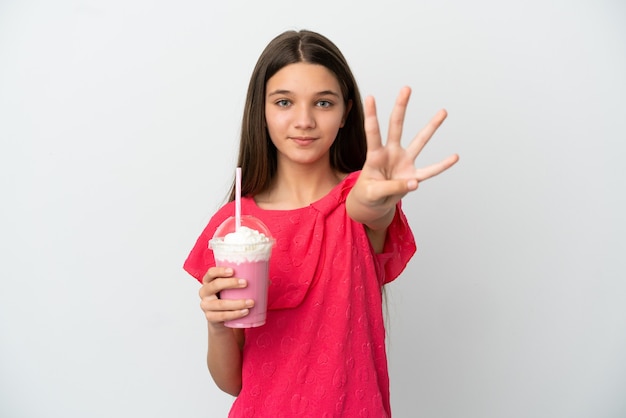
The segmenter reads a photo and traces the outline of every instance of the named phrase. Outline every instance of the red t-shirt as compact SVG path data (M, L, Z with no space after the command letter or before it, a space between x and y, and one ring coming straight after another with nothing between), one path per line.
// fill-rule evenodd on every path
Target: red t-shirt
M269 417L273 418L299 416L314 417L390 417L389 382L382 308L382 285L395 279L403 270L416 249L414 238L399 203L393 220L389 228L383 252L375 255L362 224L354 221L346 214L345 200L360 172L350 174L326 196L306 207L292 210L262 210L252 198L242 198L241 214L256 216L267 225L276 241L271 257L267 320L264 326L246 329L243 353L242 390L232 406L229 417ZM226 218L234 215L234 202L229 202L215 214L199 238L184 264L185 270L200 281L208 268L215 264L208 242L217 227Z

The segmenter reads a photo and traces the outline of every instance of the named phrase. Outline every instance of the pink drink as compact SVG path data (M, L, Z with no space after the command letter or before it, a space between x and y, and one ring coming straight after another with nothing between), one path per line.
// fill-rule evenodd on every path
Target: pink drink
M229 300L252 299L255 303L246 316L238 319L224 322L227 327L242 328L256 327L265 324L267 307L267 295L269 283L269 261L274 240L264 224L256 218L249 216L241 216L241 225L235 228L234 218L230 217L222 223L208 244L213 251L217 266L230 267L234 270L234 277L247 280L246 288L225 289L220 292L220 298Z
M228 266L234 269L234 277L241 278L247 280L247 287L239 289L226 289L220 292L220 297L224 299L253 299L256 303L250 310L247 316L233 320L224 322L226 326L234 328L241 328L256 327L265 324L266 319L268 280L268 274L269 260L263 260L259 261L245 262L237 264L224 261L217 261L218 266Z

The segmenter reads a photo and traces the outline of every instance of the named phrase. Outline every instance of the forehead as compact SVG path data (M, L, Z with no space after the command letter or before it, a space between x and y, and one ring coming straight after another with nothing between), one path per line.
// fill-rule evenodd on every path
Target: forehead
M295 93L315 93L323 91L332 91L339 94L341 93L339 82L334 74L324 66L316 64L302 63L294 63L284 67L276 73L267 81L266 90L268 94L276 90L283 90Z

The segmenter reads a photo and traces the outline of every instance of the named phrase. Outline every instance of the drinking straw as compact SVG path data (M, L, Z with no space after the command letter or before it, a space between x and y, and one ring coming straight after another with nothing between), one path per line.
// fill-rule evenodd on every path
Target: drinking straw
M241 224L241 167L237 167L236 170L235 194L235 209L236 227L236 231L240 230Z

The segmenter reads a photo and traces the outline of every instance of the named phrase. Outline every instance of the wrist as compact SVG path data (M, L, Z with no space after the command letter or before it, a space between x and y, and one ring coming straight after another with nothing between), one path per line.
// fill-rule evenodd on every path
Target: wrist
M207 325L209 336L212 336L219 337L223 335L227 335L232 332L231 328L225 326L223 322L213 322L207 321Z
M378 230L383 230L387 228L392 222L395 215L396 206L395 205L383 212L378 214L378 217L373 216L369 221L363 223L370 229L375 231Z

